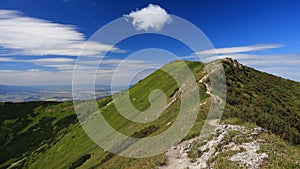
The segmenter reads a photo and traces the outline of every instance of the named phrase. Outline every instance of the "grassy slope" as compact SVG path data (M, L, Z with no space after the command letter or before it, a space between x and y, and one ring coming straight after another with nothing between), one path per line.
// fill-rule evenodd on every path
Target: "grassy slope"
M76 116L72 115L72 110L68 110L60 109L67 104L69 104L70 109L72 108L70 103L48 102L29 102L25 103L3 103L0 107L0 120L1 126L0 133L1 137L0 142L0 158L0 164L9 159L14 159L19 157L25 152L29 153L36 149L40 146L42 142L49 143L50 139L57 136L56 134L62 129L66 127L65 124L70 123L76 122ZM42 107L44 111L40 111Z
M42 127L51 133L56 133L49 135L48 141L41 141L32 148L28 148L23 156L28 156L20 165L29 168L62 168L68 168L76 163L82 164L86 156L88 160L79 167L84 168L152 168L160 164L164 163L164 155L160 155L144 159L131 159L112 155L100 148L88 138L78 123L74 123L67 118L74 113L70 103L63 103L44 106L36 106L31 109L37 114L33 119L28 115L30 122L20 126L17 132L10 134L10 139L5 141L9 144L11 138L18 137L20 133L29 132L28 136L32 136L29 129L33 127ZM288 124L287 130L294 127L299 134L299 128L297 129L294 124L295 120L299 120L299 95L288 97L290 90L299 92L299 83L286 80L253 70L247 67L242 71L234 67L232 63L224 62L224 66L226 71L228 86L228 94L227 98L228 102L226 106L224 117L238 117L245 121L251 121L271 130L271 125L264 126L254 119L263 113L266 103L274 103L274 99L273 95L279 94L284 96L277 106L282 107L289 105L290 114L285 114L280 111L275 116L280 119L282 118ZM116 110L113 104L107 104L111 101L110 97L99 100L99 106L104 116L111 126L112 126L120 132L129 136L143 136L143 131L147 132L151 135L159 134L168 128L167 123L175 120L179 109L180 99L162 114L158 119L150 123L142 124L131 122L120 115ZM135 98L134 105L138 110L144 110L149 107L148 96L150 91L157 88L163 90L169 98L178 88L174 80L167 74L159 70L146 78L130 89L130 99ZM290 154L299 158L300 150L286 141L281 140L278 136L272 135L274 143L271 148L265 147L270 153L274 149L279 149L284 146L286 150L284 157ZM209 103L201 107L195 126L185 138L190 138L198 135L209 108ZM204 75L202 70L204 65L197 62L187 62L198 80ZM16 116L2 123L7 127L1 127L1 134L10 133L7 128L16 128L7 126L15 124ZM180 68L177 61L164 66L180 73ZM201 101L203 101L209 98L205 93L205 88L201 84L200 89ZM2 167L21 158L20 153L13 158L1 164ZM41 126L43 117L51 121L45 125L49 127ZM279 161L279 157L272 157L270 166ZM280 85L266 82L272 81L280 79ZM250 110L258 105L262 106L253 113ZM2 162L7 159L5 155L1 154L0 158ZM25 117L32 111L24 111ZM56 123L61 119L65 119L64 123ZM247 115L252 113L256 115L251 118ZM271 94L265 90L274 90ZM64 128L56 127L61 125L64 124ZM37 151L38 146L43 151ZM2 109L1 114L5 108L1 105ZM262 103L259 99L265 99ZM247 107L251 107L248 112ZM281 133L277 133L287 138ZM3 149L4 153L8 149ZM294 138L292 140L286 139L292 142ZM5 144L1 148L6 147ZM25 148L29 146L23 145ZM262 87L267 84L267 87ZM6 128L5 132L2 130Z
M106 160L110 159L107 152L104 151L91 141L80 127L79 123L68 125L67 133L59 132L54 137L53 135L52 144L43 142L39 143L39 146L46 147L47 151L38 151L32 152L28 151L27 154L31 154L26 159L24 165L31 168L40 168L46 165L49 168L67 168L72 165L75 161L87 154L91 154L90 159L81 166L85 168L100 166L101 161L106 156ZM118 130L120 132L129 136L134 135L140 135L138 131L148 130L150 125L153 128L156 129L149 134L158 134L168 128L166 124L175 120L179 109L180 100L164 112L161 117L153 122L144 124L136 123L131 122L119 114L116 110L113 104L105 105L112 99L106 98L99 101L99 105L104 116L111 126ZM148 96L150 91L154 89L161 89L169 99L178 88L173 78L165 72L158 70L153 74L144 79L130 89L130 98L136 98L134 105L138 110L146 110L149 106ZM34 110L39 112L38 118L34 118L28 125L24 125L22 129L24 132L32 126L40 124L38 119L53 117L52 123L46 124L49 128L55 128L54 126L56 119L64 118L59 115L62 114L68 115L63 111L71 103L63 103L50 108L44 107L38 107ZM209 107L200 110L199 117L194 128L187 137L199 134L200 128L208 108ZM175 73L180 74L182 68L180 62L174 62L171 64L167 64L164 68L168 70L172 70ZM199 76L204 66L202 63L194 62L187 62L188 65L194 73L198 72ZM151 158L147 159L151 161L155 164L159 161L162 162L163 156ZM207 99L208 97L205 93L205 87L201 86L200 94L202 99ZM4 166L12 162L12 161L8 161L1 166ZM142 162L136 166L144 165L142 160L136 160ZM1 158L5 160L4 154ZM111 160L112 160L117 157L112 157ZM16 157L13 161L17 159Z
M226 102L227 102L225 112L222 118L237 117L249 122L254 122L258 125L271 131L281 136L286 140L296 144L300 144L300 83L285 79L272 75L266 73L260 72L248 67L244 67L241 69L234 67L234 63L224 61L224 67L227 78L227 86L228 94Z

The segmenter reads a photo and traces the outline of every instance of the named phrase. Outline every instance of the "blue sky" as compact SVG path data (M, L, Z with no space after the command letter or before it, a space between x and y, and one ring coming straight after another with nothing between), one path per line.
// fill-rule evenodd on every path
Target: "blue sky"
M270 1L240 1L236 0L220 1L165 1L124 1L108 0L104 1L88 0L51 0L45 1L29 0L25 2L14 0L0 0L0 84L13 85L70 85L72 81L72 73L76 59L87 39L103 26L108 23L125 15L130 19L136 19L136 13L144 8L150 10L159 9L167 19L161 18L146 21L149 25L142 25L141 29L156 29L150 25L158 23L163 26L168 24L168 14L175 15L187 20L202 30L212 43L219 55L209 58L214 59L225 57L235 58L245 65L293 80L300 81L300 53L299 49L300 43L300 1L268 0ZM98 55L109 48L113 48L106 57L100 73L99 84L106 86L113 72L122 59L137 51L148 48L161 48L184 58L193 59L193 52L181 43L168 37L147 34L136 36L126 39L114 46L101 42L89 42L91 49L86 50L86 55ZM128 70L117 76L126 79L133 70L152 67L156 68L172 60L172 56L161 56L158 50L157 57L149 61L150 53L145 51L139 59L137 55L126 62ZM210 51L196 51L200 54L210 53ZM145 74L139 77L144 77L150 71L145 71ZM149 4L154 4L153 8L149 8Z

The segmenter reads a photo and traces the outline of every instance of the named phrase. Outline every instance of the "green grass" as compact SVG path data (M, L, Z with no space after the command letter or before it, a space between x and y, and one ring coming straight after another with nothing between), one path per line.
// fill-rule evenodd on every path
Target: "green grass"
M76 116L68 120L62 127L62 124L57 122L62 119L72 114L72 110L67 112L63 111L60 107L71 103L45 102L28 102L26 103L6 103L0 106L0 116L1 126L0 133L1 137L0 156L0 160L1 166L5 166L9 164L11 160L8 159L19 159L23 155L28 154L34 151L40 147L44 143L49 143L52 138L60 131L55 128L65 128L68 124L76 122ZM42 106L47 107L54 107L52 108L61 112L55 114L49 115L49 113L45 111L38 111ZM41 152L43 149L40 149Z
M49 130L50 141L48 142L40 142L36 148L37 149L43 149L43 151L27 151L28 158L24 162L23 167L34 168L40 168L46 165L49 168L67 168L73 164L84 155L91 154L91 157L82 164L82 168L88 168L100 165L102 160L109 154L92 142L80 127L79 124L68 123L68 117L75 112L68 107L72 104L70 103L63 103L53 106L42 106L36 107L33 111L34 117L29 116L30 122L17 133L20 135L30 130L33 135L31 128L36 127L38 131L42 122L46 121L47 125L42 128ZM156 120L145 124L132 122L120 115L113 104L108 104L111 100L111 96L98 101L98 104L104 117L109 124L118 131L126 135L136 137L143 137L149 135L153 136L165 131L168 127L166 123L175 121L180 107L180 99L177 101ZM163 71L158 70L153 74L141 81L133 87L129 89L130 98L136 98L133 104L138 110L146 110L150 106L148 98L151 90L158 89L162 90L166 95L167 99L170 100L172 96L179 87L174 79L169 75ZM177 76L184 79L186 75L180 73L183 68L182 62L177 61L163 67L162 69L166 71L170 71ZM206 108L201 109L199 115L193 128L188 137L190 137L199 134L208 106L204 107ZM199 68L203 68L203 64L196 62L186 62L189 67L194 71L199 71ZM151 161L149 165L156 165L164 161L159 157L148 158L147 160ZM105 163L105 167L112 160L116 158L122 158L117 156L111 156ZM206 99L205 95L205 91L203 88L199 91L202 99ZM50 131L56 129L56 135L50 135ZM143 160L134 160L141 163L135 166L143 166L142 163ZM63 127L57 127L57 124L63 125L65 121L67 125Z
M0 119L1 123L0 138L0 169L26 156L25 160L19 164L19 168L68 168L75 164L82 168L154 168L165 163L165 158L163 154L147 158L133 159L110 154L98 146L88 137L74 117L76 117L71 102L62 103L52 102L34 102L30 103L0 103ZM299 83L283 79L245 67L241 70L234 68L232 64L224 62L228 87L227 100L223 121L241 125L251 128L258 125L268 129L281 136L281 138L271 134L272 144L263 148L267 152L271 153L275 150L279 152L283 144L287 152L281 156L271 156L270 163L264 167L270 168L278 166L283 167L297 167L299 156L299 146L293 145L298 143L299 129L300 91ZM179 112L181 100L179 99L155 120L148 123L138 123L128 120L118 112L110 96L98 100L98 106L107 122L116 130L124 135L136 137L146 137L158 135L168 129L167 123L175 121ZM176 76L183 79L188 75L183 72L182 61L173 61L144 79L128 90L130 99L134 107L141 112L150 109L149 95L155 88L164 92L166 97L169 102L179 86L171 76L162 70L170 71ZM206 94L205 85L199 85L200 102L208 101L205 105L201 106L196 120L192 129L183 140L195 137L199 134L206 118L210 107L210 97ZM204 76L204 63L187 61L185 62L194 74L197 80ZM216 162L216 168L229 167L235 168L237 164L220 157ZM202 152L198 152L196 148L189 154L193 158L200 156ZM120 102L124 101L123 94L115 94ZM239 142L248 141L238 137ZM289 160L280 162L281 157ZM87 154L90 154L89 158L85 158ZM238 133L232 133L232 137Z
M259 135L261 136L258 137L265 140L270 144L266 144L261 146L261 150L258 151L260 152L264 152L268 154L269 155L269 159L265 165L261 168L268 169L291 168L300 168L300 146L298 145L293 145L290 143L281 139L281 138L273 134L265 134L267 133Z
M200 157L204 154L203 153L208 151L208 149L207 149L203 151L199 148L206 143L202 142L204 143L198 142L193 142L191 146L187 156L193 160L195 160L195 159Z

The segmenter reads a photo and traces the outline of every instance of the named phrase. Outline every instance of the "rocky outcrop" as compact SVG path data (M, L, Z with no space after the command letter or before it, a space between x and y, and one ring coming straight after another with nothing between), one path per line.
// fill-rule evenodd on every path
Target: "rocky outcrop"
M246 74L244 66L236 60L234 60L231 58L227 58L223 59L223 62L226 62L233 66L235 68L236 68Z
M215 136L210 140L201 143L200 137L197 137L190 140L187 140L174 147L173 147L166 152L166 164L160 168L168 169L172 169L176 168L181 169L187 168L191 169L208 168L214 168L214 161L211 159L217 158L221 153L225 153L231 151L236 153L229 157L225 157L230 161L237 162L240 166L251 169L255 169L259 168L268 157L267 153L258 153L261 144L268 144L263 140L254 138L259 134L266 131L261 128L255 128L250 130L243 126L233 125L219 125L215 131ZM201 155L198 157L193 159L189 158L189 154L192 148L192 146L194 149L196 144L201 146L196 147ZM244 140L241 143L241 137ZM235 134L231 135L233 131Z

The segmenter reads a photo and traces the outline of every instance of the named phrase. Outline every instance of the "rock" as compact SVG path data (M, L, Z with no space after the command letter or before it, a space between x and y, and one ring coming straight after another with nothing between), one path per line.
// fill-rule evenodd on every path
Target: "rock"
M199 149L203 152L201 157L195 159L191 159L187 157L193 143L199 141L199 136L195 138L188 140L184 141L177 146L177 148L173 147L166 152L166 156L167 162L164 166L160 166L160 168L169 168L167 169L180 168L178 169L185 168L195 169L204 168L214 168L214 162L207 164L207 161L220 153L230 151L238 151L245 150L245 151L237 153L228 158L228 160L235 161L242 166L250 169L254 169L258 168L269 156L265 153L256 153L260 149L260 145L266 143L266 141L252 138L251 142L244 142L240 144L237 143L237 138L239 134L235 135L229 142L224 142L225 137L232 131L237 131L243 136L247 137L247 139L251 138L251 134L258 134L265 131L263 128L255 128L251 130L245 129L247 128L243 126L233 125L217 125L215 131L217 135L210 140L206 141L204 145L200 146ZM225 145L220 146L223 142Z
M230 158L231 161L235 161L244 166L250 169L255 169L259 168L259 167L268 156L266 153L257 153L256 151L260 149L260 142L259 144L256 140L250 143L244 143L240 146L245 149L245 151L234 155L231 157Z

